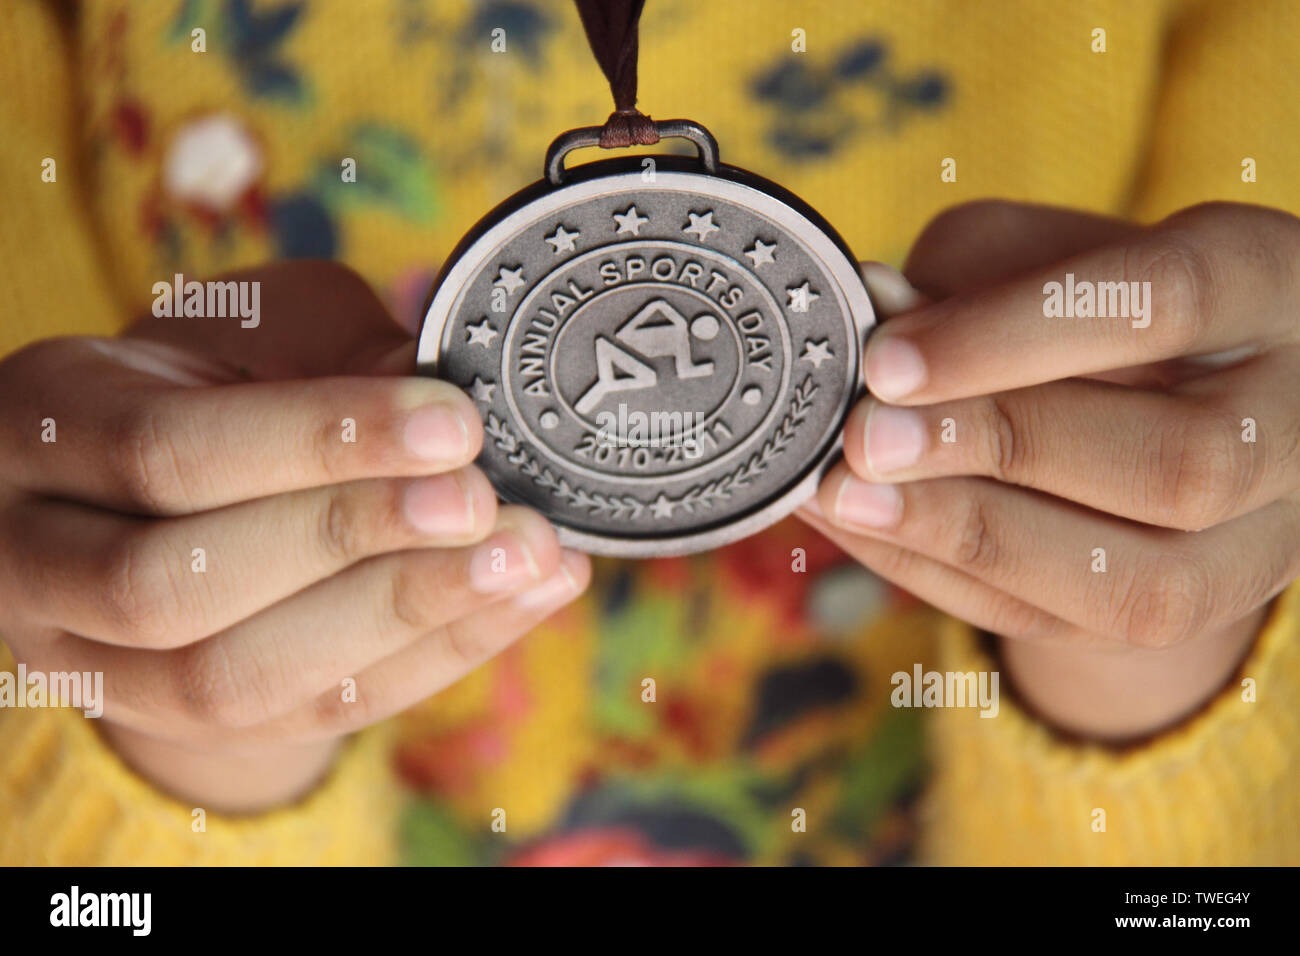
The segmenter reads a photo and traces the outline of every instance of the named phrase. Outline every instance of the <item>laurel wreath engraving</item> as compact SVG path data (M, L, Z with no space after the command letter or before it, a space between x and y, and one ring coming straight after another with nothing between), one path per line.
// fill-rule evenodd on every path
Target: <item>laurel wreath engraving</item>
M706 484L693 487L672 503L683 507L691 515L696 507L709 508L716 502L728 499L733 490L745 487L770 464L772 460L782 453L795 436L797 426L803 422L812 404L812 397L818 387L808 376L794 389L788 411L771 436L758 451L731 472Z
M794 388L787 412L772 434L756 452L729 473L706 483L694 486L677 498L662 496L653 503L629 494L614 496L591 491L575 485L536 460L510 426L493 412L489 411L485 423L485 433L506 456L507 461L536 483L572 506L587 511L591 516L637 519L649 511L657 518L670 516L674 508L681 507L690 515L697 509L707 509L729 498L734 491L745 487L768 467L775 458L784 452L795 436L797 427L805 420L818 387L809 376Z
M587 490L572 484L564 477L557 477L549 467L540 465L506 423L490 411L484 425L486 435L492 438L497 448L506 453L507 461L517 467L523 474L575 507L586 510L592 515L616 518L628 517L634 519L640 517L647 507L644 502L632 495L610 496Z

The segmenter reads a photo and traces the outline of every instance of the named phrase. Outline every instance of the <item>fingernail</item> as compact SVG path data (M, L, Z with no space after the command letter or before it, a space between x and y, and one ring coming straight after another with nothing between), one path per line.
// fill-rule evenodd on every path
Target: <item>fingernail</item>
M925 303L925 298L908 281L899 271L885 263L870 261L862 264L861 273L876 308L883 315L888 316L911 310Z
M915 391L925 382L926 370L920 351L910 342L902 338L876 336L867 345L867 384L872 393L886 400L901 398Z
M470 586L479 593L498 593L538 580L540 572L530 551L519 535L511 531L502 531L493 535L478 545L471 556L469 568Z
M83 340L87 346L123 365L183 386L201 386L235 381L238 377L233 369L204 357L164 343L132 338L105 340L89 338Z
M475 521L474 503L469 489L452 473L416 479L407 486L404 497L404 512L409 523L422 534L434 536L451 536L466 535L474 531Z
M439 402L416 409L410 413L405 425L403 435L407 450L415 457L427 461L463 461L468 457L470 446L469 431L460 414L450 406Z
M896 524L901 517L902 509L902 496L895 486L865 482L851 476L845 476L837 493L833 507L834 519L841 524L873 528L887 528Z
M873 473L880 474L915 465L924 450L925 440L924 424L921 415L912 409L890 406L877 402L872 402L867 415L864 437L864 447L868 465Z
M522 609L533 610L549 606L560 606L578 593L578 582L564 562L561 562L560 569L541 584L522 592L514 598L514 603Z

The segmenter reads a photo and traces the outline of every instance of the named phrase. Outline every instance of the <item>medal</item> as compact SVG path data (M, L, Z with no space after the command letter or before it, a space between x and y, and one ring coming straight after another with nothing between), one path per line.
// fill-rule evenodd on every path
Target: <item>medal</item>
M661 556L711 549L757 532L785 516L811 496L839 446L845 416L861 390L860 354L875 315L856 262L845 243L815 211L785 189L744 170L719 163L717 143L704 127L686 120L653 122L629 104L617 55L608 66L590 7L580 4L592 43L615 89L616 112L604 126L571 130L557 138L545 155L545 178L508 199L485 216L453 251L433 287L419 339L418 370L465 388L483 415L485 441L478 462L503 500L532 506L555 525L563 544L593 553L628 557ZM698 157L625 157L565 169L565 155L582 146L648 143L672 136L691 140ZM631 102L635 100L635 18L640 2L629 6L631 41L625 29L614 51L633 60Z

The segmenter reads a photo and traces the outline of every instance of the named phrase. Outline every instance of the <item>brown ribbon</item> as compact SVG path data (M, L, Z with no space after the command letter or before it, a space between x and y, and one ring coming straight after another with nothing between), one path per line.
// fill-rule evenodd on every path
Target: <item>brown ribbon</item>
M592 51L610 85L615 107L602 129L599 145L604 148L619 148L634 145L650 145L658 142L660 137L651 119L636 109L637 86L638 24L645 0L575 0Z

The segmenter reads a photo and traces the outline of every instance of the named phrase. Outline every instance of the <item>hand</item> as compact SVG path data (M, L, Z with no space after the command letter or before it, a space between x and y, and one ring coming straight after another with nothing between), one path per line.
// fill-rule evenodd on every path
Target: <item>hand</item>
M228 277L261 281L262 325L245 330L235 318L148 318L121 339L69 338L38 343L0 362L0 604L6 608L4 639L31 671L104 673L103 731L127 760L166 789L208 808L247 810L293 798L320 777L342 735L395 713L455 682L581 592L590 577L586 556L562 551L549 524L528 509L499 506L488 480L471 464L482 442L479 414L464 393L444 382L412 377L415 347L360 280L334 264L297 262ZM356 442L344 442L343 419L355 421ZM54 420L56 442L41 441L46 419ZM356 679L355 702L343 699L346 678Z
M912 252L905 272L934 301L885 322L867 343L866 380L873 395L854 409L846 429L844 461L828 475L806 517L868 566L944 610L1003 637L1004 660L1018 688L1041 713L1070 730L1115 740L1147 733L1184 716L1217 691L1248 648L1270 600L1300 572L1300 220L1273 210L1230 204L1195 206L1149 229L1070 212L1005 203L977 203L943 214L927 228ZM1046 283L1066 281L1150 283L1147 316L1100 318L1045 316Z

